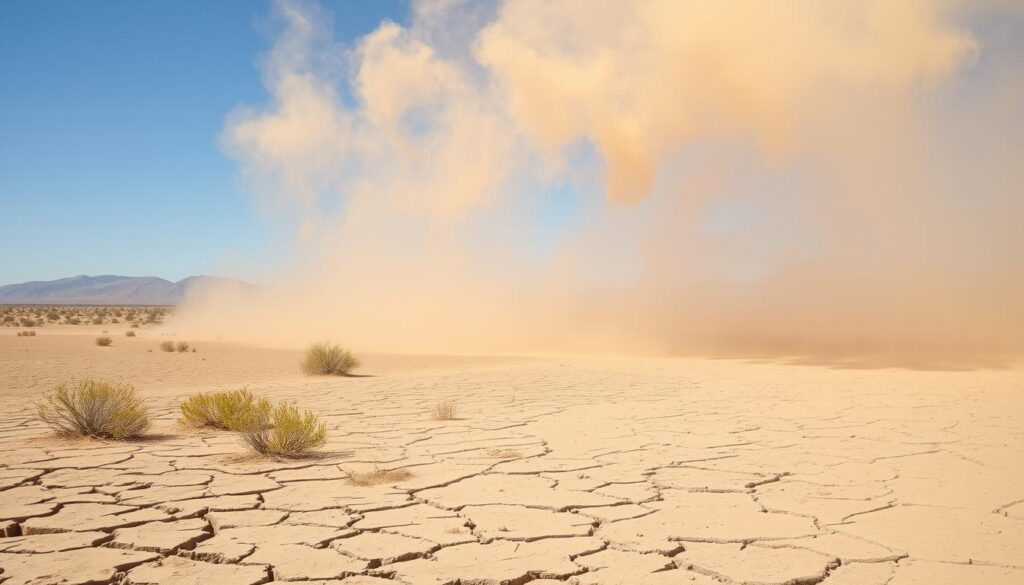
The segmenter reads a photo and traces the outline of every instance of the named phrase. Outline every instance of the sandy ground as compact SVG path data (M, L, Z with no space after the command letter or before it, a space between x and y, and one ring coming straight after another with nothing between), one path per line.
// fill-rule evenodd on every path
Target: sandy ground
M156 330L131 339L109 326L114 346L99 348L91 341L101 328L47 326L35 338L16 338L13 330L0 330L0 533L0 580L6 585L26 583L251 584L291 580L309 583L508 584L746 584L907 585L1024 584L1024 370L949 371L859 370L710 360L365 356L364 378L310 379L297 374L298 353L215 343L199 344L197 353L163 354ZM177 401L193 391L244 386L275 399L292 400L323 415L330 427L330 441L318 458L295 461L253 460L232 433L180 431L175 424ZM86 376L133 382L150 401L156 420L153 438L139 442L58 441L32 419L31 401L57 381ZM375 469L409 469L412 478L376 486L352 486L348 474ZM457 402L458 419L434 422L427 413L440 399Z

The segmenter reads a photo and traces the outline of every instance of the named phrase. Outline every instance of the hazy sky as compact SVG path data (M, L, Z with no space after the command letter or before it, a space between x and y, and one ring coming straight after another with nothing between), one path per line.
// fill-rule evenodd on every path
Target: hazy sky
M198 273L231 274L259 278L262 264L280 262L280 247L272 245L278 234L253 208L237 181L238 165L224 154L219 139L227 116L236 106L266 101L258 65L280 29L267 2L244 0L141 2L131 0L21 1L0 2L0 219L0 284L86 274L154 275L174 279ZM348 0L326 2L338 42L347 43L373 30L386 18L401 22L409 9L404 1Z

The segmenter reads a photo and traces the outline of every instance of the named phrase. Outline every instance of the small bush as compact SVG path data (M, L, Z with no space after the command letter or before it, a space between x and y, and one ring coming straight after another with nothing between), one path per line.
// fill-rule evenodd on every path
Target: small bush
M487 451L487 457L506 459L517 458L522 456L521 452L513 449L504 449L492 448Z
M134 337L136 336L136 332L130 330L125 332L125 336L128 337Z
M26 318L22 318L20 321L21 325L25 327L33 327L36 325L36 321L34 319Z
M132 322L131 325L132 328L138 328L139 326L140 325L136 322Z
M103 438L122 439L139 436L150 427L149 413L131 385L87 380L78 383L71 388L64 384L58 386L36 405L38 419L54 428L57 434L67 436L89 436Z
M190 397L180 405L181 417L179 424L200 428L207 427L236 431L254 427L265 428L270 424L271 404L265 399L257 399L246 389L208 393L201 393Z
M36 336L36 331L32 330L29 330L25 331L19 331L16 336L23 337Z
M300 457L312 449L320 447L326 442L326 425L310 412L306 411L302 413L294 406L282 404L273 408L269 422L261 417L261 413L256 411L250 419L240 418L237 423L242 440L251 448L260 454L287 457Z
M46 315L47 320L51 321L55 321L59 320L60 316L56 311L49 311Z
M167 352L171 352L175 351L175 347L173 342L169 341L161 342L160 347L161 351Z
M337 345L326 342L318 342L311 345L307 350L303 361L300 365L302 372L308 375L348 375L351 371L360 366L360 360L349 351Z
M103 319L100 317L96 317L91 320L92 324L97 325L103 324Z
M388 470L374 469L373 471L357 473L350 472L348 479L353 485L360 486L369 486L389 483L393 483L406 480L412 477L412 473L405 469Z
M111 337L105 336L100 336L95 339L95 344L102 347L106 347L111 345L113 341Z
M178 353L183 353L189 350L189 346L188 342L180 341L176 344L175 348Z
M431 417L435 420L452 420L456 418L456 406L454 402L450 401L443 401L434 405L431 410Z
M75 317L66 320L66 323L72 325L79 325L81 322L79 318Z

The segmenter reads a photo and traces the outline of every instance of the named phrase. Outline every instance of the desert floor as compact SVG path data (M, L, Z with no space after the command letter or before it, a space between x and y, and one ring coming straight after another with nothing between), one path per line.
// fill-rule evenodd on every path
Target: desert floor
M119 328L52 325L25 339L0 329L0 579L6 585L25 583L250 584L292 580L310 583L507 584L686 584L1020 585L1024 577L1024 369L961 371L859 370L721 360L364 356L363 378L306 378L297 373L298 352L199 342L196 353L162 353L156 346L166 338L153 329L128 339ZM331 441L317 458L279 462L251 457L232 433L184 431L176 426L176 404L191 392L242 387L314 410L328 421ZM32 418L32 402L58 381L93 376L133 383L150 401L156 420L152 438L136 442L60 441ZM408 469L411 479L374 486L354 486L348 474L375 469ZM441 399L457 402L457 420L432 421L428 410ZM94 346L99 329L110 329L113 347Z

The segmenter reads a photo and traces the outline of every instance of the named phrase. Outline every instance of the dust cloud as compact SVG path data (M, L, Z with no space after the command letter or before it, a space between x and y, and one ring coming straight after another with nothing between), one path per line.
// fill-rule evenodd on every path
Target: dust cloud
M282 29L260 64L269 98L265 105L239 108L228 117L221 139L260 208L277 228L293 234L286 265L259 295L210 294L183 305L173 326L193 334L294 347L325 336L365 351L546 353L553 352L797 356L841 362L945 360L968 363L1019 355L1024 346L1024 164L1024 12L1015 3L911 0L733 2L509 0L499 3L432 0L413 2L408 25L386 21L352 46L339 45L330 28L332 15L313 3L281 2L274 8Z

